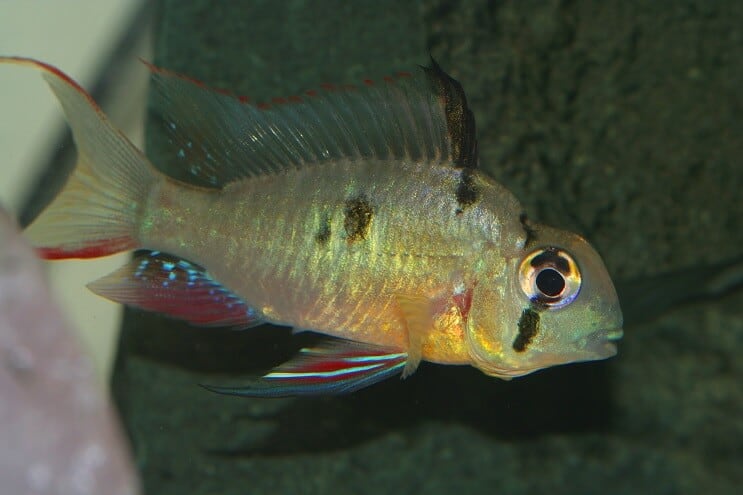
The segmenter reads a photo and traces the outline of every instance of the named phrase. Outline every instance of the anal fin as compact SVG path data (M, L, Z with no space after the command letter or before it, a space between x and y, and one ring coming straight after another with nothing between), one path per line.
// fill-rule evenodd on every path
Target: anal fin
M93 292L113 301L150 311L154 311L201 326L222 326L240 328L245 328L262 323L262 315L239 297L216 281L200 266L164 253L153 251L135 257L131 262L110 274L88 285Z
M227 387L205 386L209 390L224 394L251 397L279 397L317 395L333 395L353 392L383 380L401 372L407 360L407 354L393 349L343 340L334 339L322 343L315 347L302 349L297 356L246 386L240 387Z

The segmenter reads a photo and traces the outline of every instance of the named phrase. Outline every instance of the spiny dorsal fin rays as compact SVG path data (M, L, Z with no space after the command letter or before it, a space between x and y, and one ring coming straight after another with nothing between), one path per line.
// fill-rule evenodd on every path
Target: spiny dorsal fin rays
M153 86L152 105L164 124L172 146L169 153L184 165L179 177L197 181L201 185L219 187L238 179L298 168L306 165L341 159L411 160L433 162L451 161L455 166L470 167L476 163L476 149L474 121L459 84L443 72L434 61L433 66L411 74L403 73L377 81L366 80L362 85L337 87L329 84L295 97L275 99L268 105L247 104L244 99L206 88L194 80L151 66Z

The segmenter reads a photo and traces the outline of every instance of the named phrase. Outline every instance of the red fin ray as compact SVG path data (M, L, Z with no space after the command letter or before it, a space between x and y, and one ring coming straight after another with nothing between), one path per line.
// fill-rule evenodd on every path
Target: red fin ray
M349 393L371 385L402 372L407 360L407 354L398 350L343 340L330 340L315 347L302 349L298 355L247 386L241 387L223 387L205 386L210 390L223 394L253 397L280 397L306 395L332 395Z

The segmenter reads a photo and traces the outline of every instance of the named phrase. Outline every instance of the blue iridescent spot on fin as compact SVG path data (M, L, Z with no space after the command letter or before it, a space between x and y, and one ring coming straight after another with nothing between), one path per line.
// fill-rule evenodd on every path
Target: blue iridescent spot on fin
M202 268L194 264L157 251L139 255L127 265L107 276L89 285L90 289L102 296L112 300L144 309L158 312L202 326L226 326L240 328L245 328L262 323L262 314L238 296L215 280Z
M219 393L251 397L283 397L301 395L329 395L349 393L381 381L402 372L408 359L407 353L399 350L337 339L332 339L310 348L305 348L294 358L272 370L267 374L254 380L246 386L236 387L223 387L205 386L205 388Z

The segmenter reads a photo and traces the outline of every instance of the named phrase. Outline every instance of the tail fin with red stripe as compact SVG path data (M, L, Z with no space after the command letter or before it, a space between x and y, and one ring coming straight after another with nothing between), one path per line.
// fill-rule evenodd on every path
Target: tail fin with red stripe
M121 132L112 125L88 93L74 81L55 67L32 59L13 57L0 57L0 64L14 64L33 67L40 71L60 102L71 128L78 153L75 169L60 193L25 232L42 257L49 259L78 258L92 258L138 248L137 224L147 192L157 178L157 173L148 160Z

